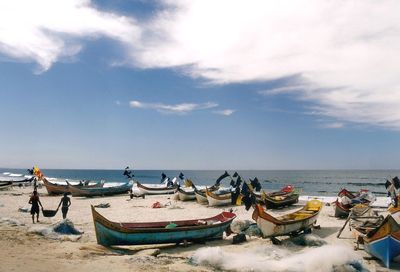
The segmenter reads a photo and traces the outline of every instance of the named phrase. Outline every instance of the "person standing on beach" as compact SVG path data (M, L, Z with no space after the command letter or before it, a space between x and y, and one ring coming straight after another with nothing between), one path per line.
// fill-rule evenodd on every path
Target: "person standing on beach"
M37 191L35 190L28 203L32 205L31 210L32 220L33 224L35 223L34 218L35 212L37 215L37 222L39 222L39 204L43 210L43 207L40 201Z
M64 195L61 199L57 209L57 211L62 204L62 213L63 219L66 219L67 214L70 206L71 205L71 201L69 197L68 198L67 193L64 193Z

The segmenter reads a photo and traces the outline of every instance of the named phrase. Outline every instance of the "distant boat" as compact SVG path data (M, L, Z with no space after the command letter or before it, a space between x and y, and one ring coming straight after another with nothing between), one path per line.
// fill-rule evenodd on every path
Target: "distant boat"
M227 230L236 216L234 213L227 212L223 212L213 217L201 219L173 221L173 220L162 222L120 223L110 221L100 214L91 206L96 236L98 244L106 246L119 245L132 245L155 244L191 242L203 242L206 240L219 239L223 239L223 232Z
M99 187L85 188L87 187L78 188L74 186L69 186L69 191L72 195L73 196L84 196L88 197L97 196L102 196L111 195L122 194L127 192L131 190L133 185L133 181L131 181L120 185L103 187Z
M49 195L55 195L59 194L70 193L70 187L73 186L77 188L89 188L102 187L103 185L103 183L90 184L86 185L82 184L83 185L71 185L67 180L66 182L67 184L65 185L61 184L53 183L49 181L45 178L43 176L42 180L45 187Z
M277 217L275 217L270 214L266 212L260 204L256 204L252 217L256 221L257 225L262 232L264 237L272 237L295 234L312 228L313 224L315 223L322 208L322 202L318 200L312 199L314 200L309 200L303 208L295 212L284 215Z
M178 187L178 184L174 183L170 186L167 185L169 184L143 184L138 181L136 181L137 187L141 192L142 194L151 195L170 194L172 194L176 192Z
M364 244L365 251L374 256L382 261L387 268L390 268L390 262L396 257L400 255L400 226L393 217L389 214L382 222L375 226L371 226L367 229L363 228L359 228L352 226L358 231L357 238L357 242L360 243L360 242Z

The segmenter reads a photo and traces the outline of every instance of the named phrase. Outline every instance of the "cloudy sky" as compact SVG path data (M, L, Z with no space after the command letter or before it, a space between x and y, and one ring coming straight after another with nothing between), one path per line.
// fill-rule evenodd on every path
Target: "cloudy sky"
M400 2L396 0L309 0L251 1L227 0L98 0L38 1L0 0L0 119L2 129L0 139L0 167L29 167L36 164L44 168L120 168L130 164L140 169L399 169L400 158Z

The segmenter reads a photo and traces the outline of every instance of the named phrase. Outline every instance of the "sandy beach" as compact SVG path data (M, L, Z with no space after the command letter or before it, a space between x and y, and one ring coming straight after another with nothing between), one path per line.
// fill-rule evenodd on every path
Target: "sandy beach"
M150 196L130 200L128 195L91 198L71 197L72 205L67 217L83 235L57 235L51 231L51 227L62 220L61 211L55 217L47 218L40 214L40 223L32 224L28 201L32 191L31 187L14 189L0 192L0 250L3 257L0 271L139 271L213 271L217 270L240 271L333 271L353 271L344 264L352 260L358 261L364 269L371 271L389 271L378 261L371 259L363 250L353 251L354 240L347 226L340 239L335 238L344 221L333 217L333 208L325 205L316 223L322 228L315 229L310 237L318 242L318 246L300 246L285 237L282 245L273 245L269 239L247 236L247 241L241 244L232 244L232 235L221 240L207 242L203 244L134 246L106 248L97 244L94 229L90 206L109 202L110 208L98 208L99 212L112 221L122 222L159 221L202 218L215 215L224 210L232 209L237 215L236 220L251 220L252 209L247 212L243 206L236 206L219 208L209 207L193 202L176 201L174 195ZM44 187L38 190L44 209L56 209L62 196L48 196ZM296 206L272 212L274 214L281 214L300 208L304 201L300 201ZM168 206L154 210L150 206L157 201ZM393 263L394 268L399 270L400 266Z

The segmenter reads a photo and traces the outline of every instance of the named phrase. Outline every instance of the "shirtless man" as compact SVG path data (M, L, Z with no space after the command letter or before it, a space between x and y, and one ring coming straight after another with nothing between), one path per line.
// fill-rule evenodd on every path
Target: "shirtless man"
M39 222L39 204L43 210L43 207L41 203L38 195L36 190L35 190L28 203L32 205L31 210L30 212L32 216L32 220L33 224L35 223L34 218L35 212L37 215L37 222Z
M64 196L62 197L57 209L58 211L58 209L62 204L62 211L63 219L67 219L66 218L68 211L69 207L71 204L70 198L67 195L67 193L64 193Z

